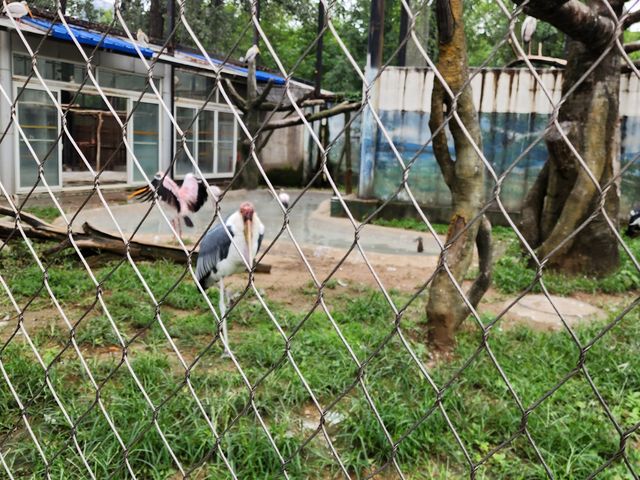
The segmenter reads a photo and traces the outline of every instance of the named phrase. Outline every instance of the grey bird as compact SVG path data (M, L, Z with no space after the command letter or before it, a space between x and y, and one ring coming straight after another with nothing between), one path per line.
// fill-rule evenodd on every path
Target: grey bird
M418 242L417 243L417 251L418 253L422 253L424 250L423 241L422 237L417 237L414 241Z

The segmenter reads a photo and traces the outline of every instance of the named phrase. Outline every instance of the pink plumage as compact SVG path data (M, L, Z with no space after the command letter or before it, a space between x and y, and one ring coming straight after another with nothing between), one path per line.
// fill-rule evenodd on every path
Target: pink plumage
M152 181L153 189L147 186L140 189L132 193L129 198L137 198L143 201L148 201L154 199L154 189L161 201L176 211L176 216L171 222L182 236L180 219L184 219L185 224L189 227L195 226L188 215L199 211L206 201L208 197L207 186L203 181L191 173L187 173L180 187L174 180L162 172L158 172ZM212 187L216 189L213 194L219 194L220 190L216 187Z

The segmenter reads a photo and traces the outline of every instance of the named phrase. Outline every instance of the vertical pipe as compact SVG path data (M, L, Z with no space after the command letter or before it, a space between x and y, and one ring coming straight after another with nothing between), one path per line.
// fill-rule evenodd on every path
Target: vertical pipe
M405 9L403 4L401 3L400 7L401 9L400 23L399 40L399 44L401 44L400 50L398 52L398 66L402 67L406 66L406 43L403 44L408 33L408 13ZM406 0L409 7L410 5L409 0Z
M363 111L361 127L361 157L358 196L365 199L374 197L373 188L378 129L375 121L371 112L371 108L377 108L379 101L379 82L372 83L377 76L382 61L384 30L384 0L371 0L371 8L369 28L367 62L365 70L365 79L369 88L365 84L363 100L367 104Z
M260 0L254 0L252 4L252 15L256 15L255 16L258 22L260 21ZM259 45L259 38L260 40L259 32L257 28L254 23L253 32L253 44L255 45Z
M167 5L167 34L170 36L168 44L168 53L172 54L174 53L175 43L174 31L175 27L175 0L168 0ZM173 63L170 63L169 68L169 90L170 100L169 107L171 114L175 116L175 68ZM169 174L172 178L174 176L175 168L175 132L172 126L168 141L169 145L169 157L171 164L171 170Z
M323 68L323 33L325 14L323 0L318 0L318 16L317 29L318 41L316 45L316 58L315 71L314 96L318 99L321 95L321 88Z

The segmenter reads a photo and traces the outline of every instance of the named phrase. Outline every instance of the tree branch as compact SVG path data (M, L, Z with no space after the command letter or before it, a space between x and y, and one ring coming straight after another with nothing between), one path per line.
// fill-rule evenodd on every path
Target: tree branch
M636 42L632 42L625 44L624 45L624 49L626 53L632 53L638 51L640 51L640 41L634 41Z
M622 26L625 30L634 24L640 22L640 10L637 10L637 11L629 13L627 17L625 19Z
M312 122L359 109L361 106L361 102L355 102L351 103L347 102L343 102L329 109L307 114L303 117L309 122ZM271 122L263 126L262 131L266 131L298 125L303 123L303 119L299 116L295 118L279 120Z
M236 104L236 106L244 112L248 111L247 110L247 103L245 99L239 94L229 79L225 79L225 84L228 91L232 99Z
M593 9L578 0L532 0L525 6L524 11L528 14L554 26L574 39L588 44L590 48L603 49L617 33L616 23L613 19L600 15ZM522 4L525 0L513 0L517 4Z
M467 293L467 297L471 305L475 309L491 284L492 268L492 257L493 251L492 247L491 224L486 215L483 215L476 237L476 244L478 252L479 264L479 273L477 277Z
M260 107L261 104L264 103L270 92L273 86L273 80L269 79L267 84L261 93L261 94L247 107L252 109Z
M429 121L430 131L435 132L438 128L442 127L433 137L432 143L433 151L446 183L450 189L455 176L454 165L449 150L444 124L444 100L445 90L438 81L433 87L431 107L431 113Z

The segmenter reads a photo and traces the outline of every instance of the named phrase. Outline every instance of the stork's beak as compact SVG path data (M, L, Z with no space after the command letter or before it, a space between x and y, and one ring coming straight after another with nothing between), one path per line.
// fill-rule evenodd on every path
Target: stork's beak
M128 196L128 200L132 200L131 199L136 197L149 191L149 187L147 186L145 186L133 192Z
M246 219L244 222L244 235L245 239L248 249L248 263L250 268L254 267L253 266L252 249L252 220Z
M33 18L33 15L31 10L28 5L26 7L29 17Z

